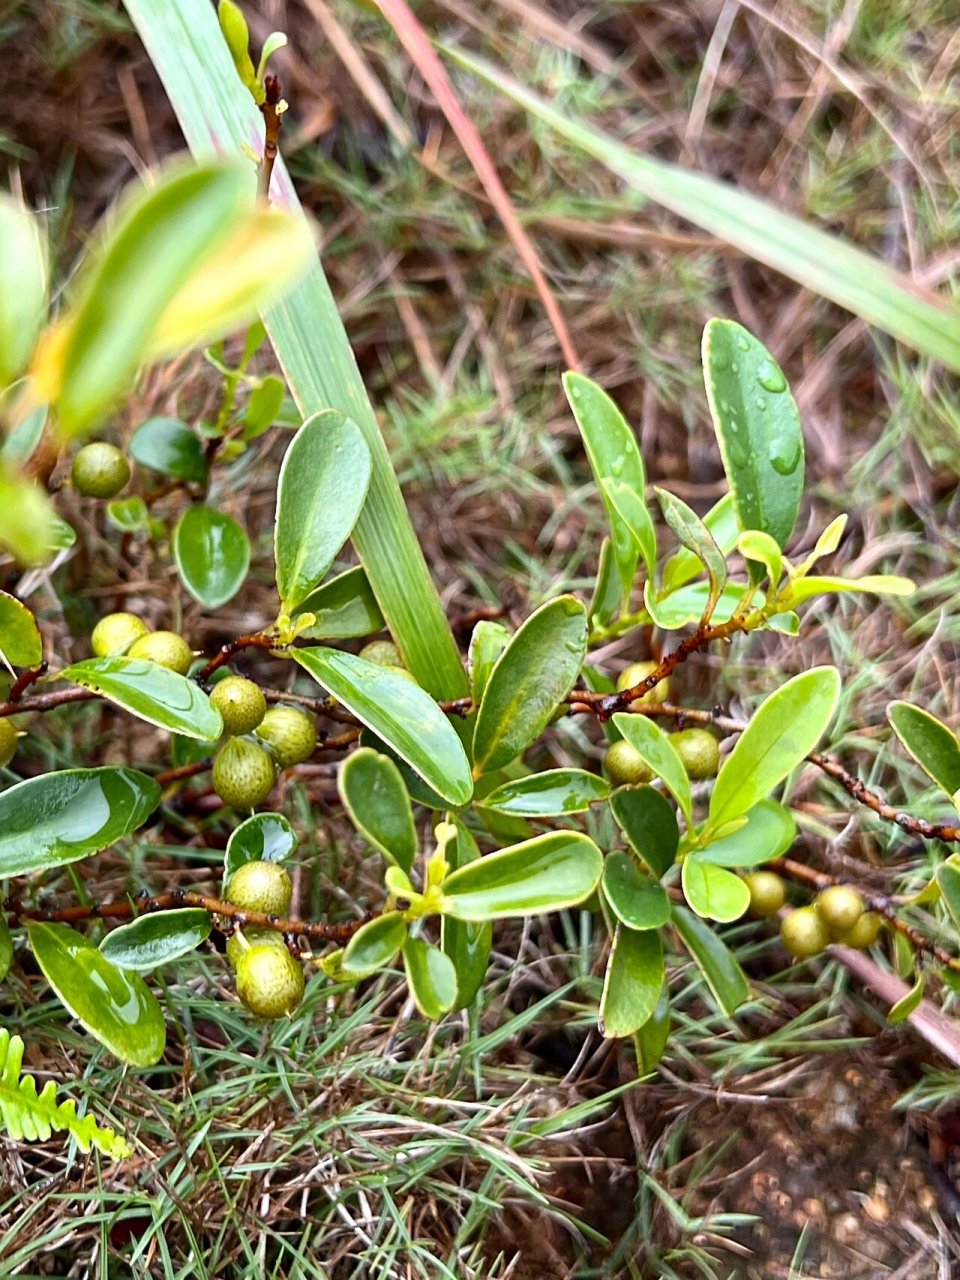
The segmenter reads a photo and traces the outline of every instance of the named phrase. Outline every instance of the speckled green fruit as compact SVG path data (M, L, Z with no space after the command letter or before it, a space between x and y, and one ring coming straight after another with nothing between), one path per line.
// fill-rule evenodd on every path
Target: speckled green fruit
M784 904L786 897L786 885L781 877L770 871L761 870L745 874L744 879L750 893L750 911L758 917L767 917L775 914Z
M623 739L612 744L607 750L603 759L603 768L610 781L617 785L645 783L653 777L652 771L634 746Z
M659 665L656 661L645 661L632 664L622 671L617 680L616 686L618 693L639 684L656 670ZM629 704L632 711L661 705L670 699L670 678L664 678L652 689L639 698Z
M268 709L256 731L257 735L271 748L281 769L309 760L314 751L317 743L317 733L314 719L304 711L292 706L275 706Z
M690 779L698 782L715 777L719 769L720 761L719 745L716 738L709 731L699 728L689 728L669 735L670 741L679 756Z
M242 864L231 876L226 888L226 900L245 910L270 915L284 916L289 909L292 898L292 882L288 872L278 863L258 860Z
M848 933L856 924L864 910L864 902L860 895L850 886L842 885L832 885L820 893L815 901L814 907L833 938Z
M125 655L131 658L144 659L177 672L182 675L187 674L193 661L193 653L188 644L179 634L169 631L157 631L142 636L133 642Z
M359 657L369 662L382 666L403 666L403 660L398 648L392 641L378 640L366 644L359 652Z
M103 657L121 655L125 654L135 641L149 634L149 628L138 616L127 612L117 612L105 616L95 626L91 636L92 649L96 657Z
M1 718L0 723L0 767L6 767L12 760L16 752L20 734L8 718Z
M215 757L212 772L212 784L215 791L225 803L242 810L252 810L264 801L273 789L276 779L276 767L272 757L265 748L249 739L232 737L221 746Z
M254 682L240 676L228 676L216 684L210 694L210 702L220 712L226 733L230 735L241 735L252 731L260 725L266 712L267 706L263 693Z
M87 497L106 499L116 496L128 483L130 476L130 465L124 454L117 447L105 442L95 442L82 447L75 457L72 466L72 481L78 492Z
M884 923L883 918L876 912L864 911L850 930L839 936L838 941L844 945L855 949L864 950L874 945L877 941Z
M282 935L274 930L263 928L248 928L241 930L237 930L228 940L226 948L227 959L232 969L236 970L241 957L254 946L272 946L287 949Z
M301 1001L305 985L302 965L285 949L270 945L259 945L249 949L239 960L236 971L237 991L240 1000L251 1012L262 1018L273 1019L292 1013Z
M782 942L791 955L798 959L810 958L822 952L830 940L827 927L813 906L805 906L792 911L783 919L780 932Z

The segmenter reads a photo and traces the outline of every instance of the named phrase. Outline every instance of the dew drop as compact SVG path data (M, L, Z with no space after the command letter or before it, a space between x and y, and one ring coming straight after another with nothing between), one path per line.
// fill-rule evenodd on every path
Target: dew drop
M757 382L767 391L774 394L784 392L787 387L786 379L780 370L769 362L764 362L757 373Z
M748 460L748 451L738 439L733 438L729 440L728 445L730 456L735 465L739 467L745 466Z
M737 344L741 351L748 352L750 349L750 343L747 337L743 335L738 335L737 340Z
M611 462L611 472L614 477L618 477L623 473L625 462L625 456L621 454L614 458Z
M731 363L731 368L734 373L739 373L739 364L736 360Z
M758 410L762 411L766 411L767 407L767 403L765 399L761 397L757 397L755 401L755 405Z
M713 369L717 372L725 372L729 367L729 362L724 356L718 355L713 356L711 361Z
M797 467L801 456L801 446L799 441L785 437L780 437L773 440L770 445L769 456L770 464L777 473L786 476L793 474Z

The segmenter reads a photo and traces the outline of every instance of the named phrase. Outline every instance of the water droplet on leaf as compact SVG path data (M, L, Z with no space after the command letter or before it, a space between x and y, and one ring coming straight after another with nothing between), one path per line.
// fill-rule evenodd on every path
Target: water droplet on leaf
M784 392L787 387L786 379L780 370L770 362L765 362L757 372L757 381L767 391L774 394Z

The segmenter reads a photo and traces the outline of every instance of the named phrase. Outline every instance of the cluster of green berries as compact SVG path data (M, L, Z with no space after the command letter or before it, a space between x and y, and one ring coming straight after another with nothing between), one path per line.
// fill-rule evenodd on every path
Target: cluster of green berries
M689 777L694 781L705 780L716 776L720 763L719 745L713 734L702 728L690 728L670 734L669 739L680 758ZM610 746L604 756L603 767L606 775L614 785L628 785L648 782L655 776L636 748L623 739ZM617 682L617 691L623 691L640 683L656 670L658 663L651 661L632 664L621 673ZM631 710L638 711L660 706L670 698L669 679L664 679L648 692L630 704Z
M194 654L186 640L175 631L151 631L142 619L131 613L119 612L105 616L98 622L92 634L92 649L97 657L123 656L149 661L183 675L187 674L193 662Z
M94 442L81 448L75 457L72 466L71 478L74 486L81 495L99 499L111 499L122 491L130 479L130 465L125 455L114 445L104 442Z
M275 784L278 771L309 759L317 744L316 726L311 716L297 707L279 706L268 708L263 693L255 683L243 677L231 675L216 684L210 695L212 705L221 713L227 739L215 756L212 775L213 788L225 803L240 809L254 809L266 799Z
M232 935L227 945L227 959L236 974L238 998L253 1014L266 1019L275 1019L292 1013L302 1000L305 982L302 965L290 952L281 934L275 930L266 928L241 928ZM292 884L289 874L277 863L254 861L242 865L229 879L225 899L243 910L282 918L288 914L292 898Z
M781 940L791 955L800 960L819 954L831 943L836 942L855 949L867 949L877 941L883 924L882 916L867 910L861 895L849 885L833 885L823 890L812 904L789 910L781 924ZM750 907L753 914L762 917L774 915L785 905L787 889L782 878L773 872L761 869L743 877L750 892Z

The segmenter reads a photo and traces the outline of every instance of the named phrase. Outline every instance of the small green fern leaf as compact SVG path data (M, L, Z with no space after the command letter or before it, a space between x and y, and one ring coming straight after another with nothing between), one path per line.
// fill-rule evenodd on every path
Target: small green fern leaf
M34 1076L20 1074L24 1047L23 1039L0 1027L0 1130L15 1140L47 1140L54 1130L69 1132L76 1140L82 1151L88 1152L92 1145L109 1157L123 1160L133 1152L125 1139L110 1129L99 1127L91 1114L79 1119L76 1113L76 1104L71 1100L57 1104L55 1083L49 1080L38 1095Z

